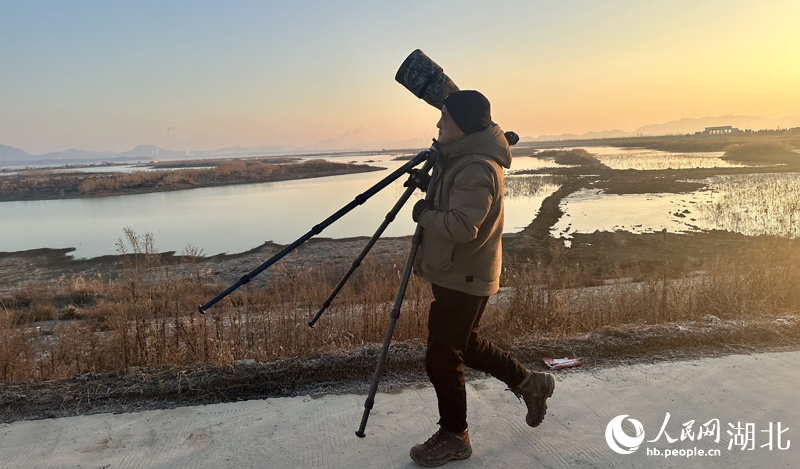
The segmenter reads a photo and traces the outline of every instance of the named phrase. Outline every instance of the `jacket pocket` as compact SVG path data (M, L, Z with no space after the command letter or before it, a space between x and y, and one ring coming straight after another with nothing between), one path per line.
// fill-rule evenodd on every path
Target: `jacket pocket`
M435 270L442 271L449 271L452 266L453 256L455 246L455 242L432 234L427 234L424 238L423 242L424 250L424 261L427 266Z

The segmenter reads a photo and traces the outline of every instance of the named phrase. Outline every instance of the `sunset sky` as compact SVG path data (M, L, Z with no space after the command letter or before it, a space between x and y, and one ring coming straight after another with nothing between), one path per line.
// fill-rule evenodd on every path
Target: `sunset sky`
M0 142L36 154L67 149L124 151L144 143L174 150L204 150L236 145L308 145L330 138L345 147L374 148L426 146L435 135L438 112L394 82L395 72L407 55L418 47L437 62L461 89L479 89L491 99L494 121L525 136L619 129L630 132L643 125L693 117L739 114L777 118L800 114L800 2L789 0L757 2L739 0L603 1L461 1L457 2L299 1L262 2L160 1L112 2L90 1L1 1L0 6Z

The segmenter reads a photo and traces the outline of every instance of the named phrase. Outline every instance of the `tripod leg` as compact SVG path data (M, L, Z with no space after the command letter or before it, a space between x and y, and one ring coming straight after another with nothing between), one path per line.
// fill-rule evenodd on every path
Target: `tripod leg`
M409 280L417 250L420 242L422 231L422 227L417 225L412 241L412 245L391 314L389 325L384 340L381 352L368 396L364 405L364 410L360 426L356 433L358 437L362 438L366 436L364 432L370 412L374 404L374 400L377 390L379 381L383 372L389 347L395 326L400 314L401 307ZM434 186L438 171L435 166L433 172L426 196L426 200L433 200L434 194Z
M410 186L403 194L392 209L386 216L384 220L367 244L351 265L349 269L339 282L331 294L312 320L308 323L309 327L314 327L316 323L324 312L331 304L333 300L353 273L360 265L362 261L380 237L402 207L410 197L415 188Z
M332 301L343 287L350 277L358 267L388 226L395 218L397 214L411 196L415 189L413 186L407 188L400 198L393 207L387 214L384 220L356 259L354 260L346 274L344 275L328 298L312 320L308 323L309 327L313 327L327 308L331 305ZM430 158L421 169L419 174L427 174L433 164Z

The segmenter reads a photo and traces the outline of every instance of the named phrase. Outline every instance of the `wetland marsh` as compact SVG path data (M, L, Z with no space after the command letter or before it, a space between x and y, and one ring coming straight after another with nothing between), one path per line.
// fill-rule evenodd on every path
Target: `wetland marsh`
M792 345L800 338L800 298L793 280L799 276L797 221L800 167L791 161L778 164L729 164L716 155L680 156L681 168L646 161L659 155L626 150L612 156L599 149L591 165L560 165L535 157L536 148L515 148L515 171L506 177L507 212L501 293L493 297L485 316L484 333L525 360L535 361L544 354L580 354L589 364L612 358L738 350ZM0 299L5 315L0 315L2 402L14 402L3 419L102 409L138 408L305 392L310 381L293 376L311 362L321 362L333 389L370 379L376 344L382 340L396 284L410 241L404 232L381 239L315 330L303 327L366 242L364 236L312 239L204 316L197 315L196 307L285 246L280 242L246 241L255 248L236 254L202 255L202 247L193 246L178 256L160 249L162 234L132 228L113 234L126 254L82 259L67 248L0 253ZM424 355L425 313L431 296L423 281L412 280L395 337L393 371L401 381L415 378ZM114 402L90 390L94 381L113 388L120 376L138 391L132 402ZM210 393L166 395L156 382L167 375L196 389L221 386L227 397ZM327 177L325 183L350 197L358 189L354 178L380 179L380 173ZM55 409L53 403L64 386L91 396L94 407L77 401ZM250 190L258 194L250 203L263 203L263 187L292 186L294 181L212 189ZM296 188L296 194L309 194L306 205L322 206L328 193L316 187ZM386 203L376 211L380 218L404 189L386 188ZM239 379L260 383L258 391L235 391ZM18 385L36 389L36 400L19 398ZM234 210L236 198L219 213L232 212L231 220L248 216ZM240 234L217 232L212 234L230 245ZM56 379L61 386L13 384ZM197 220L209 215L209 205L198 203ZM161 194L90 199L105 200L161 196ZM169 196L197 194L200 190L168 192ZM649 169L631 169L626 157ZM281 220L300 218L289 210ZM370 235L378 221L365 223ZM303 217L300 224L306 229L313 221ZM272 208L287 201L285 191ZM581 225L582 213L595 218ZM363 158L389 163L377 155ZM122 211L119 222L132 220ZM231 366L239 377L230 381Z

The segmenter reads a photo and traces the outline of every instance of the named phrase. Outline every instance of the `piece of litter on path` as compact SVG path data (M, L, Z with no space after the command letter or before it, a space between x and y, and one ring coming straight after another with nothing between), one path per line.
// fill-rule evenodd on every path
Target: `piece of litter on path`
M557 370L565 368L577 367L581 367L583 364L581 360L577 358L573 357L567 357L558 359L550 358L544 358L543 361L549 368L553 370Z

